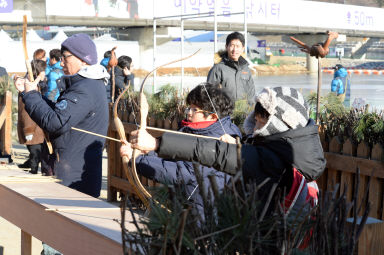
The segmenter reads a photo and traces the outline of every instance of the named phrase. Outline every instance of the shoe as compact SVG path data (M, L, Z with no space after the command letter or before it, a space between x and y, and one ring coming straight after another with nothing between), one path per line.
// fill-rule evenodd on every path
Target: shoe
M16 165L20 168L30 168L31 167L30 162L29 160L25 161L24 163Z
M39 172L35 171L29 170L31 171L27 171L31 174L37 174Z

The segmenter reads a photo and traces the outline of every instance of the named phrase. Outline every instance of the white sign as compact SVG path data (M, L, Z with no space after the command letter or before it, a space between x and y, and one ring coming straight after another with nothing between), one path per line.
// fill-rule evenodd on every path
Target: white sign
M246 14L248 24L256 24L309 27L326 27L330 29L349 29L379 31L384 31L384 9L341 4L334 4L310 1L292 0L246 0ZM210 12L214 12L214 0L164 0L160 1L155 1L155 17L185 14L194 14ZM235 0L218 0L217 13L224 16L217 17L219 22L234 22L243 23L244 19L243 15L231 15L231 13L244 12L243 1ZM202 19L213 21L213 17ZM147 15L141 15L142 18ZM144 18L151 18L149 16Z
M246 4L245 13L248 24L278 25L285 26L314 27L326 28L332 30L343 29L377 31L384 31L384 9L352 5L327 3L311 1L293 0L245 0ZM46 0L46 15L69 16L87 16L110 17L154 19L152 17L169 17L165 19L181 19L177 17L170 18L169 16L176 16L188 14L201 14L210 12L213 16L196 19L196 20L213 21L214 4L215 0L96 0ZM244 13L244 0L216 0L218 18L218 22L243 23L244 19L243 14L233 14L236 13Z

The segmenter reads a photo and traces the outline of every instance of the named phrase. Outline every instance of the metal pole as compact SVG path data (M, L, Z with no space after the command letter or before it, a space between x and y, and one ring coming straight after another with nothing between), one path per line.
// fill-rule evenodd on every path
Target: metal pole
M319 124L320 118L320 104L321 92L322 76L321 63L321 59L322 58L318 57L318 78L317 95L317 99L316 116L316 124Z
M214 3L214 53L215 55L218 50L217 49L217 5L217 1L215 0Z
M154 16L153 23L153 69L157 68L156 67L156 35L156 19ZM157 92L156 91L156 71L154 71L153 76L153 93Z
M247 22L246 7L246 0L244 0L244 15L243 13L244 17L244 30L245 46L244 44L245 50L245 55L247 58Z
M182 0L181 3L181 11L180 15L181 25L181 36L180 34L181 42L181 58L185 57L184 56L184 21L183 17L184 7L184 1ZM181 61L181 80L180 95L182 95L182 91L184 86L184 61Z
M181 19L181 58L184 58L184 19ZM184 61L181 61L181 84L180 93L181 95L184 87Z

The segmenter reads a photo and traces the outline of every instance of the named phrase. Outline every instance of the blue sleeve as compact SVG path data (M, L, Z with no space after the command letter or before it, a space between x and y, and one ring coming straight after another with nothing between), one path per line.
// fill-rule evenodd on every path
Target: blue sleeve
M74 126L84 119L89 112L93 104L93 100L92 93L89 93L84 85L81 89L73 90L64 94L55 105L54 108L50 107L44 99L43 101L41 94L35 90L27 93L22 97L25 104L25 109L33 120L43 129L52 135L60 135L70 130Z
M340 79L333 79L331 85L331 92L336 92L338 94L342 94L344 93L344 89L342 85L342 83Z
M48 65L45 70L45 74L47 78L50 73L51 69Z
M57 86L57 79L59 79L62 75L63 77L63 73L54 71L52 70L49 75L48 77L48 81L47 92L45 93L45 97L52 101L56 101L59 95L59 92Z
M151 179L157 182L165 184L176 184L180 183L181 179L180 167L183 167L179 164L184 162L178 162L169 160L165 160L159 157L154 153L151 155L143 155L137 158L136 162L136 166L139 173L147 178ZM186 176L191 176L184 173L182 178L186 183L190 180L186 180Z

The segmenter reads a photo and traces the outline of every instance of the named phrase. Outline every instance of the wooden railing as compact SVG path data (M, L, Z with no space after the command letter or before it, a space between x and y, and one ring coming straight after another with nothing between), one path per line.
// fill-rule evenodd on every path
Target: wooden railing
M322 140L325 158L327 159L327 167L325 172L317 182L321 190L332 190L336 184L340 184L340 189L339 194L342 194L345 189L347 199L349 202L357 187L358 204L361 201L367 188L367 186L370 178L369 201L371 204L371 209L369 215L371 217L382 220L384 219L383 201L384 183L384 154L383 145L377 143L371 147L364 142L355 145L350 138L343 142L337 137L332 137L327 143L324 136ZM359 186L355 187L355 177L357 168L360 172Z
M6 91L4 95L0 97L0 151L3 156L7 156L11 155L12 137L12 94L10 91Z

